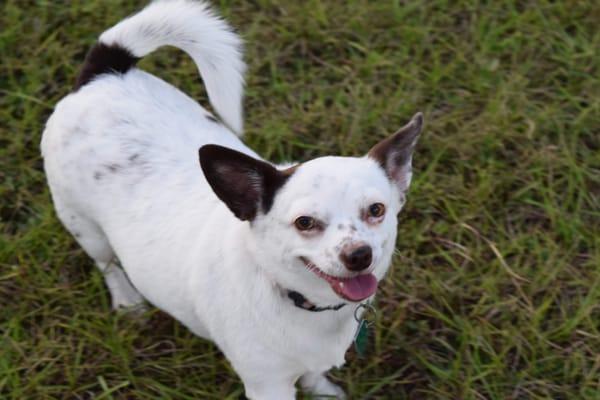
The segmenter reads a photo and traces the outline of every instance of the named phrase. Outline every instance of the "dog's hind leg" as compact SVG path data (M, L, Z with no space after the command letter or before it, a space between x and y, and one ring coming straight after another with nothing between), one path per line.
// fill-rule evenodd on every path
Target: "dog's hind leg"
M143 308L144 300L140 293L136 290L130 282L125 273L117 264L115 254L106 236L102 230L97 224L73 210L54 196L55 206L59 217L63 224L85 251L95 262L97 266L104 276L105 282L111 295L113 309L128 309L135 310Z
M314 396L327 396L327 398L335 398L341 400L346 399L345 392L337 385L333 383L322 373L305 373L300 379L300 384L304 391Z
M112 307L116 310L122 309L128 311L138 311L145 310L144 300L140 293L133 287L122 268L117 265L115 257L112 261L106 262L102 262L96 261L96 264L103 274L104 276L105 282L110 292L112 300Z

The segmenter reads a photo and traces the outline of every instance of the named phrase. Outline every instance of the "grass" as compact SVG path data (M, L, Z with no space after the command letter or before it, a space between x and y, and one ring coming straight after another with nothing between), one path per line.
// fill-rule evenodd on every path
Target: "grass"
M426 113L426 128L415 157L415 179L401 222L394 266L378 297L378 320L369 357L359 360L350 349L347 366L332 373L355 399L600 399L600 31L598 2L434 0L376 1L262 0L239 2L223 0L215 4L247 39L248 87L246 102L247 143L273 161L302 160L325 154L361 155L420 109ZM140 7L143 1L4 1L0 9L0 399L236 399L244 392L240 382L216 347L195 337L168 316L152 310L144 321L113 313L100 275L55 218L38 153L41 132L54 104L70 90L84 55L100 32ZM205 95L190 58L173 49L163 49L140 64L206 104Z

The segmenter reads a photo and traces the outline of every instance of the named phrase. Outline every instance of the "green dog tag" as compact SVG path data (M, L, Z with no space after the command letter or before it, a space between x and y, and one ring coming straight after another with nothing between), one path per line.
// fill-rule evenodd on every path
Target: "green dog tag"
M365 357L368 343L368 339L369 331L368 329L369 325L368 321L362 319L359 324L357 331L354 338L354 345L357 355L361 358Z
M374 324L376 315L376 310L370 303L361 303L356 308L354 312L354 318L358 324L357 330L354 337L354 348L359 358L364 358L367 352L369 336L369 327ZM371 321L363 316L365 314L361 314L361 310L366 312L367 316L374 320Z

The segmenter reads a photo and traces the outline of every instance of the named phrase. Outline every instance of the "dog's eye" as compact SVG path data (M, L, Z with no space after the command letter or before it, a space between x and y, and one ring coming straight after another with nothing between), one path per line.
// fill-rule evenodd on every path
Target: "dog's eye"
M316 222L314 218L307 216L299 216L294 222L295 227L299 230L302 231L306 231L315 228L316 224Z
M369 217L377 218L383 216L385 212L385 206L381 203L375 203L371 205L370 205L368 209Z

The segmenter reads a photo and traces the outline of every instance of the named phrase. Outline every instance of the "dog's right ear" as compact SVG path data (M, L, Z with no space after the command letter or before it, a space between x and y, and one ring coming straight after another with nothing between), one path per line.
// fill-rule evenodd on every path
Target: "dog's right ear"
M224 202L238 219L251 221L261 212L266 214L271 207L277 190L282 187L291 175L289 171L279 171L269 163L256 159L245 154L225 147L211 144L201 147L199 151L200 163L204 176L218 198Z

